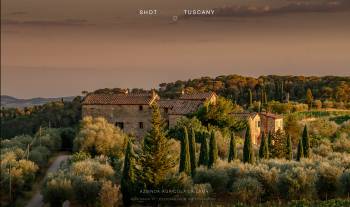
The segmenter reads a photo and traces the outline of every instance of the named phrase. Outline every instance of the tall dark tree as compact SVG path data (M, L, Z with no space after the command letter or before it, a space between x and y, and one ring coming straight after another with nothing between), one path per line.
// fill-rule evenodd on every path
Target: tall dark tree
M123 195L123 200L124 206L130 206L131 204L131 199L134 192L135 178L136 180L135 171L135 157L133 149L131 140L129 138L125 154L125 157L123 171L121 181L121 191Z
M195 131L192 127L191 132L191 136L189 144L190 160L191 168L191 172L192 176L194 176L196 168L196 142Z
M248 94L249 98L248 96L249 100L249 107L253 106L253 100L252 91L253 90L249 89Z
M313 97L312 92L310 88L308 88L306 93L306 97L305 100L308 105L309 105L309 109L313 108L312 107L312 105Z
M201 145L199 159L198 165L200 166L201 165L208 166L209 154L208 142L207 140L208 134L204 132L203 131L202 136Z
M249 125L248 124L246 131L244 144L243 151L243 162L248 163L253 163L254 161L254 153L252 143L251 133Z
M172 144L168 138L166 138L164 128L164 122L161 116L160 111L158 106L154 104L152 107L153 111L151 120L152 126L150 130L145 137L143 146L142 151L140 155L139 164L141 170L138 170L138 175L140 182L142 182L144 187L148 189L154 189L156 188L167 179L166 177L176 165L176 160L171 155L170 157Z
M293 158L292 143L291 137L289 134L287 137L287 142L286 146L287 150L286 152L287 160L292 160Z
M281 94L280 101L283 102L284 100L284 83L282 80L281 85Z
M299 142L297 150L297 161L298 161L302 160L300 159L304 157L303 146L303 142L301 138L299 141Z
M232 131L231 135L229 150L228 162L232 162L230 161L237 159L237 153L236 140L235 135Z
M186 127L184 127L184 135L181 141L181 148L179 172L184 172L189 175L191 174L191 166L190 155L189 140L188 135L188 131Z
M309 158L310 156L310 141L308 133L307 127L305 124L302 136L303 147L304 157Z
M218 155L218 150L216 138L214 130L211 133L210 139L209 150L209 155L208 166L209 168L213 167L216 161L217 161Z
M261 136L261 141L259 151L259 158L262 159L268 159L269 157L269 150L268 141L265 135L265 133L262 133Z
M268 97L266 92L264 92L264 104L267 105L268 103Z
M273 146L272 143L273 136L271 132L269 130L268 134L268 138L267 136L268 142L267 140L268 143L269 155L271 155L271 152L270 152Z

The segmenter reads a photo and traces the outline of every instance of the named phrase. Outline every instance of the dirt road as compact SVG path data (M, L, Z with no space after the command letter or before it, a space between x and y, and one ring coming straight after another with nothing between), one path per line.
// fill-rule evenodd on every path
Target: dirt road
M60 165L63 161L66 161L69 157L69 155L59 155L51 165L48 169L46 173L45 177L50 173L55 172L59 169ZM27 207L40 207L44 205L43 198L43 197L40 192L41 191L38 191L29 202L26 206Z

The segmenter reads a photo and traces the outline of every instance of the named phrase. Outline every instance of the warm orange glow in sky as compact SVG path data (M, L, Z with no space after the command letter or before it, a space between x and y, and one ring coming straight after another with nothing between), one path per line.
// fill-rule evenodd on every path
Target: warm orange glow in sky
M108 87L151 88L162 82L206 76L214 76L226 74L237 74L255 76L270 74L293 75L329 75L350 76L350 4L345 0L322 0L318 1L308 0L262 0L258 1L228 0L206 1L192 0L169 1L159 0L135 0L131 1L111 0L55 0L51 1L41 0L1 0L2 21L1 34L1 93L24 98L40 96L47 97L78 95L83 90L91 90ZM172 23L172 16L177 15L181 16L184 9L192 8L209 9L230 7L235 8L229 16L180 18L177 23ZM136 11L141 8L156 8L160 14L152 17L138 16Z

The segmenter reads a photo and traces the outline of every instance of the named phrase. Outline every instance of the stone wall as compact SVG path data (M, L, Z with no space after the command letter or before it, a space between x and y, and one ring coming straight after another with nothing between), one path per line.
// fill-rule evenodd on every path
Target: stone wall
M271 132L275 132L279 129L283 130L283 120L282 118L278 118L276 119L271 117L265 116L261 116L261 130L266 133Z
M82 113L83 117L87 116L98 117L103 117L109 122L117 125L117 123L123 123L123 131L127 133L135 135L137 137L143 137L146 133L151 127L151 122L150 122L152 115L152 108L148 105L142 105L142 110L140 110L141 105L83 105L82 109Z
M253 120L250 116L247 120L247 122L249 125L251 132L252 143L256 145L260 144L260 130L261 130L259 126L262 123L258 123L260 122L260 118L259 116L255 116ZM244 139L245 137L246 129L245 129L238 133L238 137L239 136Z
M169 121L169 128L171 128L175 126L178 120L182 118L182 117L186 117L182 115L169 115L168 119Z

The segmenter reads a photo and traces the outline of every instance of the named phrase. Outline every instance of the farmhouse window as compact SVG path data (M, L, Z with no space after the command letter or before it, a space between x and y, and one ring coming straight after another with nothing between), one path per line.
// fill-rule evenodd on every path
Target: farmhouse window
M120 128L120 129L124 129L124 123L122 122L116 122L116 126Z

